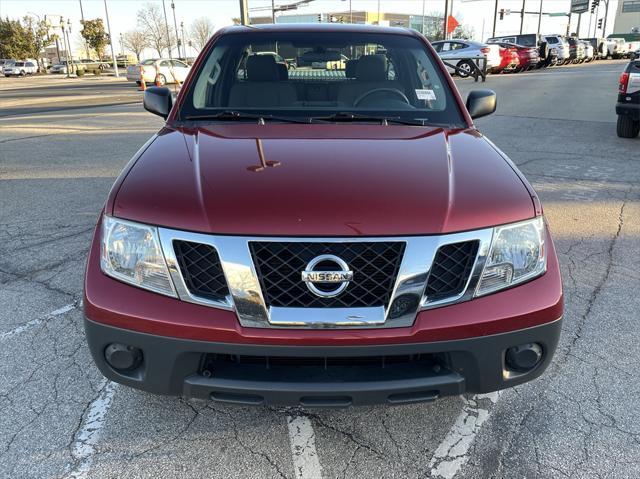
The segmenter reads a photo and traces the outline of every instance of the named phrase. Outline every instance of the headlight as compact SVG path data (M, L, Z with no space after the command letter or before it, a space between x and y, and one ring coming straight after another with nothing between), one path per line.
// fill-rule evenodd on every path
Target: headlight
M541 216L536 219L495 228L491 246L475 295L479 296L512 286L531 279L544 273L546 269L546 251L544 239L545 233L544 221Z
M157 228L150 226L122 220L103 215L102 225L101 268L104 273L112 277L127 283L162 294L177 297L159 242Z

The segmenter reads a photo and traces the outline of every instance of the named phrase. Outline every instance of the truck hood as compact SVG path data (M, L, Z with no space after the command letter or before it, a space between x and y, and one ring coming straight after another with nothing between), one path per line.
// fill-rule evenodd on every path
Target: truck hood
M483 228L533 217L535 212L530 189L507 161L475 130L449 130L438 128L349 124L308 125L276 124L262 125L227 124L185 129L163 128L116 184L105 210L118 217L178 229L221 234L289 236L385 236L435 234Z

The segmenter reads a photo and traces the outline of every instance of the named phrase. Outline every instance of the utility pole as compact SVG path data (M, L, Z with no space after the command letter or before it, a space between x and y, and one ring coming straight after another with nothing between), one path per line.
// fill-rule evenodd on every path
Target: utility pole
M605 14L603 28L603 38L606 38L606 31L608 15L609 5L609 0L603 0L605 4Z
M177 25L175 9L175 4L173 0L172 0L171 5L173 12L174 26L176 34L177 51L178 57L179 58L181 57L180 46L181 41L180 38ZM185 57L184 53L182 56Z
M446 40L448 35L448 22L449 0L445 0L445 5L443 23L444 23L443 30L443 40Z
M423 0L422 3L422 27L421 32L424 36L425 34L425 0Z
M105 12L109 37L110 42L111 54L114 68L115 76L115 77L119 77L119 75L117 63L114 51L113 42L113 37L110 29L110 25L107 6L107 2L108 1L104 0Z
M241 24L244 25L249 25L250 21L249 17L249 13L248 9L247 0L239 0L240 4L240 16Z
M380 0L378 0L377 7L377 21L378 27L380 24Z
M352 4L352 0L349 0L349 5L350 19L350 23L353 24L353 17Z
M84 20L85 22L83 11L82 0L79 0L81 15L81 23L83 26L84 29ZM88 43L85 38L84 42L85 44L85 50L88 60L90 57L89 49L88 47Z
M578 21L576 31L576 35L578 39L580 37L580 33L581 21L582 13L581 12L578 16Z
M167 17L166 13L166 9L165 0L162 0L163 10L165 22L166 33L167 37L168 49L168 53L169 59L172 59L172 46L170 36L169 26Z
M523 33L523 28L525 12L526 0L523 0L522 4L521 15L520 31L520 35L524 34Z
M447 31L448 29L448 20L449 16L453 16L453 8L454 0L450 0L450 15L448 15L446 16L447 22ZM453 36L453 31L449 33L451 33L451 36Z
M593 37L597 37L597 26L599 14L599 4L598 3L596 11L596 16L593 33Z
M184 34L184 21L181 21L180 27L181 29L181 36L182 40L183 52L185 59L187 58L186 46Z
M494 14L493 27L492 33L492 37L495 37L496 35L496 28L498 12L498 0L495 0Z
M540 4L539 17L537 33L539 36L541 29L541 23L543 8L543 0L540 0Z
M275 0L271 0L271 4L272 18L272 23L274 24L276 23L275 16Z

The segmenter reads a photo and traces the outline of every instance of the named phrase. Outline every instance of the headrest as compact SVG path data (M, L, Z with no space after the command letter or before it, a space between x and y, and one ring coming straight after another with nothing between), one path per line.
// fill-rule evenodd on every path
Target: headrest
M286 64L284 63L278 62L277 61L276 66L278 70L278 79L281 80L288 80L288 69Z
M356 72L358 61L358 59L350 59L352 60L347 60L345 63L345 74L346 78L356 78Z
M276 65L275 58L271 55L252 55L247 58L246 66L247 70L247 79L250 81L262 82L273 81L277 81L279 77L278 70Z
M360 81L368 81L370 82L383 81L387 79L386 62L386 55L366 55L359 58L356 68L356 78Z

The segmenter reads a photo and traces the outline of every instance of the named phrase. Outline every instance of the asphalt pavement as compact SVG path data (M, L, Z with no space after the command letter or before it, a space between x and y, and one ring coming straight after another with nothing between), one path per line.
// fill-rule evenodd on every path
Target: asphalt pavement
M480 129L519 166L539 192L555 239L565 283L566 309L561 343L550 369L538 380L497 394L445 398L432 403L398 407L381 406L341 410L227 407L200 401L155 396L105 381L93 364L85 344L80 301L84 266L92 230L113 180L132 155L163 124L159 118L143 111L135 86L113 78L56 79L51 89L46 78L0 79L0 412L0 478L210 477L287 478L455 477L460 478L565 477L640 478L639 367L640 354L640 141L616 138L614 103L623 62L609 61L519 74L490 76L486 83L457 81L463 94L474 88L493 88L499 95L498 113L477 122Z

